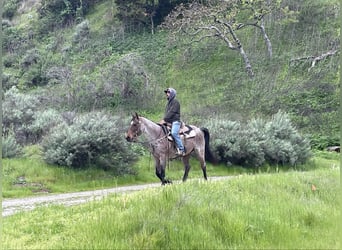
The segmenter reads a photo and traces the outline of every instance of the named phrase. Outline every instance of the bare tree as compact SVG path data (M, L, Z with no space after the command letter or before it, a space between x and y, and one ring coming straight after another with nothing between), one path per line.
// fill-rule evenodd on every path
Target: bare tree
M249 76L253 77L254 73L248 56L244 49L243 45L237 31L247 27L257 27L260 31L265 41L269 57L272 57L272 45L264 25L264 17L279 5L279 1L273 1L257 0L253 1L235 0L218 1L216 0L210 0L203 3L197 1L186 5L182 4L177 7L173 12L169 14L164 23L163 27L173 31L172 34L176 36L183 32L190 38L190 43L197 42L209 38L219 39L225 43L229 49L234 50L239 52L244 61L246 70Z

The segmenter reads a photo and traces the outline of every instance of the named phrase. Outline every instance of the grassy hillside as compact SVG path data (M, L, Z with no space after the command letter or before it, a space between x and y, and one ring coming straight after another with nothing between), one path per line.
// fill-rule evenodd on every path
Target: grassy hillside
M13 135L11 143L6 142L15 156L17 148L13 141L15 139L24 146L41 143L43 139L54 133L59 122L71 121L76 115L104 109L125 122L131 113L136 111L156 122L162 118L166 101L163 89L172 85L177 91L177 96L182 105L182 119L186 122L201 126L209 120L238 121L244 125L251 119L268 119L281 110L289 115L294 126L305 137L311 138L311 147L322 150L331 145L339 144L339 126L337 112L340 102L338 93L339 89L338 55L340 30L337 19L339 8L337 0L311 2L305 0L299 1L285 0L281 2L296 13L296 20L282 19L281 12L273 12L265 18L265 27L272 43L273 56L269 58L262 38L258 30L253 28L237 31L256 75L252 79L246 74L243 61L240 55L218 40L203 40L197 43L185 44L186 38L174 39L167 30L156 29L154 35L147 29L129 26L117 19L115 1L90 1L88 7L75 18L70 18L65 11L58 10L65 2L53 7L58 1L44 1L44 9L40 8L40 1L7 1L4 9L7 17L3 19L3 85L7 102L3 107L3 134L9 137ZM336 53L326 57L312 65L312 59L334 49ZM120 138L126 128L119 126ZM219 131L210 130L212 135L221 135ZM287 155L288 145L282 145Z
M291 61L296 58L318 56L339 45L338 39L339 29L337 22L338 4L336 0L318 1L313 5L308 1L300 1L295 4L288 0L282 3L298 9L297 22L280 22L271 14L266 20L265 26L272 43L273 57L268 59L265 45L257 30L248 29L239 33L246 52L249 56L256 76L252 79L245 73L242 59L237 52L230 50L222 43L212 40L186 46L172 42L164 32L158 32L153 35L144 31L132 33L115 18L116 9L114 1L98 1L81 20L63 28L56 28L48 33L38 34L44 25L43 20L37 19L37 5L28 5L23 1L17 1L20 7L8 23L9 29L5 28L5 45L11 39L18 44L5 46L4 57L5 90L14 85L26 90L35 89L51 101L47 104L61 109L85 111L97 108L111 109L115 112L127 113L137 110L148 115L152 119L159 119L163 112L165 100L162 89L168 86L172 86L177 89L186 121L198 121L211 115L226 116L234 120L244 120L252 117L272 115L280 109L289 113L300 130L306 133L313 133L317 136L327 136L335 140L338 129L337 119L338 96L338 56L331 56L321 61L311 70L309 60ZM71 78L61 80L62 69L70 71ZM57 79L52 76L53 72L58 75Z

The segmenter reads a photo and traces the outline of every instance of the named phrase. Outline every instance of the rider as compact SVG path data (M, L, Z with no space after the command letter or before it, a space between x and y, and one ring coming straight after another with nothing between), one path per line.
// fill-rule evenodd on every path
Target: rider
M171 130L171 134L175 141L177 148L177 154L181 156L183 156L186 154L185 147L184 147L179 135L180 125L181 127L180 114L180 105L179 101L175 98L176 96L176 90L172 88L167 88L167 89L163 91L166 93L167 99L168 101L166 107L165 114L163 120L160 121L160 125L161 124L169 123L172 124Z

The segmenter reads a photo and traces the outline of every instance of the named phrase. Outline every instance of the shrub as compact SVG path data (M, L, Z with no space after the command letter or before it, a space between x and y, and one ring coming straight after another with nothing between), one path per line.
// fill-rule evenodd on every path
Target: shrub
M11 130L19 144L30 144L40 142L43 136L48 133L50 129L63 121L62 115L54 109L48 109L42 105L42 103L36 95L22 93L15 87L11 87L5 94L4 100L2 104L3 114L3 134L8 134Z
M77 25L76 28L75 32L73 36L73 42L75 43L79 43L83 41L83 40L87 40L87 38L89 35L90 31L90 27L89 22L88 20L84 20L84 21Z
M52 133L44 138L42 145L45 159L48 163L67 166L73 168L83 169L91 166L107 170L111 170L119 175L133 172L129 165L137 159L137 154L129 148L129 144L125 142L122 129L122 125L119 118L110 116L102 112L94 112L82 115L75 118L72 124L69 125L65 123L61 124L53 129Z
M12 88L5 92L4 100L2 104L3 116L3 129L5 134L12 129L19 143L26 143L27 137L20 132L24 126L31 124L34 119L34 113L39 109L40 101L35 96L27 94L20 93L20 92L16 87L12 87ZM19 134L22 134L19 139Z
M48 133L53 127L58 125L59 124L63 123L63 119L60 113L57 111L53 109L48 109L46 110L38 111L34 113L33 119L32 123L26 126L25 127L26 134L30 135L31 138L30 142L35 143L41 141L42 137Z
M301 136L292 125L288 115L279 111L268 123L262 119L254 119L248 122L246 126L242 126L239 122L220 119L212 119L205 124L211 130L211 144L214 148L214 150L218 156L220 161L229 164L235 164L252 167L258 167L267 162L272 165L283 165L288 164L292 166L303 163L311 156L310 146L309 141Z
M9 19L13 18L16 13L18 6L19 0L6 0L8 1L4 1L3 6L2 16L5 18L9 18Z
M38 63L41 59L40 59L41 57L39 51L36 49L30 49L32 50L28 50L22 59L21 64L21 65L24 69L24 70L28 68L31 65Z
M2 158L12 158L20 156L22 154L22 150L21 146L17 143L13 134L14 133L8 133L7 135L2 137Z
M267 160L272 163L276 163L287 164L293 165L303 163L309 158L311 154L309 141L301 136L292 125L290 120L287 114L279 112L272 118L272 120L265 125L265 129L266 139L264 149L266 156Z

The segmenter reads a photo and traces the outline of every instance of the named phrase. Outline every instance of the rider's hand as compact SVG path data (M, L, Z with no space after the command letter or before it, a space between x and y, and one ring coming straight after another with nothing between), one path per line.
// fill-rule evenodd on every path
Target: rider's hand
M164 119L163 119L158 123L161 125L165 125L166 123Z

